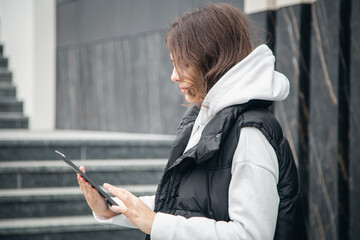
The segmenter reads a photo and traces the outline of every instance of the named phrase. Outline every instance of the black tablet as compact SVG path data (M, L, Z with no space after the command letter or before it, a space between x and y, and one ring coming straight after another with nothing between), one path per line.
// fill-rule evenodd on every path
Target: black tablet
M87 182L88 182L103 196L106 201L110 206L115 205L119 205L106 193L93 181L83 172L71 161L62 153L61 152L56 150L55 153L66 163L71 167L78 173L83 177L85 178Z

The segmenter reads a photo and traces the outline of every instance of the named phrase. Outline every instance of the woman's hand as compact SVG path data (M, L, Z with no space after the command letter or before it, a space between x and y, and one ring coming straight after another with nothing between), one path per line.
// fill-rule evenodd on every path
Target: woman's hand
M102 217L109 218L116 216L118 214L110 210L105 200L99 193L96 189L92 187L90 183L89 183L79 174L77 174L77 176L78 182L83 193L89 206L94 212L97 215ZM85 169L83 165L79 169L85 173Z
M156 213L153 211L146 205L137 197L128 191L124 189L118 188L112 185L105 183L104 187L115 196L119 198L126 206L112 206L112 210L118 211L122 213L136 226L142 231L148 234L151 234L151 230L152 226Z

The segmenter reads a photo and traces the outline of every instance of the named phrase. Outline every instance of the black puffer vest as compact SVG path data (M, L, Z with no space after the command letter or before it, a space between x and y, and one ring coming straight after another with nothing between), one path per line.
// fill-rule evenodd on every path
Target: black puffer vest
M160 212L183 216L187 218L195 216L201 216L217 220L230 221L228 213L228 190L231 177L231 168L234 153L238 143L241 127L255 127L263 133L275 150L279 165L279 181L277 186L280 199L276 230L274 239L305 239L305 228L300 196L297 171L289 145L278 122L268 108L270 102L253 100L246 104L228 107L219 112L206 126L197 145L183 153L190 137L193 125L199 111L197 107L192 107L186 112L178 129L177 137L174 142L169 160L156 193L155 204L155 212Z

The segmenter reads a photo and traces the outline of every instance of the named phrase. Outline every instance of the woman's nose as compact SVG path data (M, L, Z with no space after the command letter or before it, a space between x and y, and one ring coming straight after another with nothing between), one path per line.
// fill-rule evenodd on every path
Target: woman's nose
M173 71L171 76L171 80L174 82L180 81L180 79L176 70L174 66Z

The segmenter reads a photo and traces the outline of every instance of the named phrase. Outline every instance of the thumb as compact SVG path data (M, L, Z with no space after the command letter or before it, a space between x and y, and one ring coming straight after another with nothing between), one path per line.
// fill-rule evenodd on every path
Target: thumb
M126 215L127 209L128 209L124 204L123 206L117 205L113 205L112 204L111 209L115 211L120 212Z
M79 169L83 172L85 173L85 167L84 166L80 166L80 168Z

